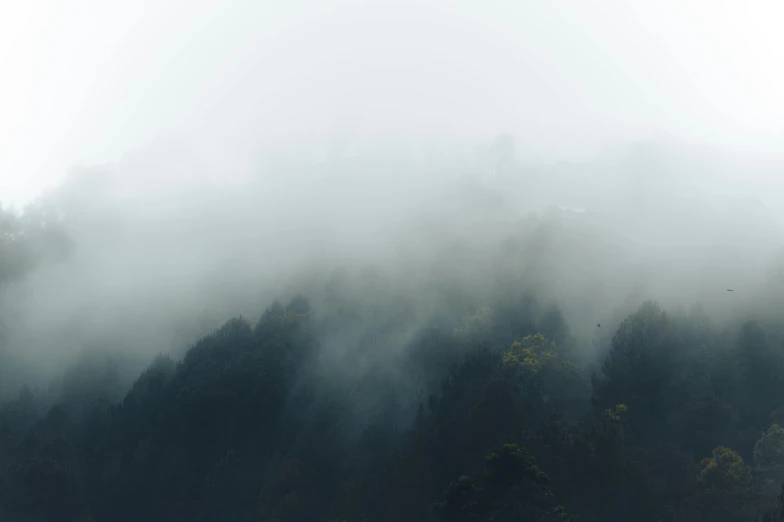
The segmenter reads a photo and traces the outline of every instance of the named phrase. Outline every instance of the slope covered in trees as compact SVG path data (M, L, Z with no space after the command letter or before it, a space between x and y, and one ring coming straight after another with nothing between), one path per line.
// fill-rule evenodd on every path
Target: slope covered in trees
M343 305L318 311L302 295L283 305L276 300L254 324L237 317L194 345L180 361L160 354L118 401L110 378L87 361L71 371L81 378L62 381L56 402L25 388L0 410L2 520L237 520L412 520L672 520L739 521L772 516L784 468L784 438L778 425L784 391L775 375L784 358L780 339L766 332L764 323L747 322L734 331L719 329L698 312L671 315L650 301L626 318L615 332L602 368L592 376L571 360L574 342L556 310L540 307L532 296L527 311L484 308L472 315L438 319L401 341L406 316L374 318L361 302L336 293ZM375 346L403 342L403 348L387 359L365 357ZM340 357L325 349L340 340L346 344Z
M664 217L655 210L673 202L648 169L636 189L608 193L586 181L505 164L496 178L485 184L466 178L433 189L384 178L398 199L383 204L366 173L376 164L332 165L345 175L321 179L318 193L250 184L233 190L202 190L123 199L89 178L61 189L49 206L0 215L0 335L0 521L376 521L489 520L692 522L779 520L783 511L778 497L784 477L784 341L781 269L767 273L776 230L769 216L681 204ZM565 212L553 207L546 189L562 193L583 194L597 211ZM725 276L738 291L726 293Z

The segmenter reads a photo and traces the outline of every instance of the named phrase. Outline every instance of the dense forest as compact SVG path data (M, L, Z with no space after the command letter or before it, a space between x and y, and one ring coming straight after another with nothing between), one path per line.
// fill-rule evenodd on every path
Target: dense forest
M396 271L374 263L331 267L256 297L263 305L255 317L235 316L178 352L162 345L135 375L122 351L89 349L72 359L56 359L60 371L45 386L14 357L14 307L3 299L0 357L5 382L0 397L0 521L325 521L548 521L731 522L784 520L784 330L775 297L783 285L782 271L770 271L751 304L717 316L706 308L742 292L721 287L712 303L671 307L638 292L632 301L612 303L592 285L548 275L556 268L568 273L581 244L581 262L616 270L586 246L598 238L564 212L521 221L486 211L501 204L470 188L473 207L461 205L459 213L510 224L507 228L480 226L485 242L443 241L429 258L421 257ZM21 214L0 211L0 292L15 296L15 285L43 266L67 258L90 243L69 231L67 220L40 207ZM126 330L100 338L108 346L122 343ZM595 248L621 256L620 243L604 243ZM566 295L551 290L565 281ZM164 307L152 300L139 308Z
M0 522L784 522L784 0L736 1L692 0L230 0L0 0Z
M621 322L600 372L590 375L572 360L576 347L558 309L539 310L534 296L526 295L462 317L448 313L415 332L406 332L405 303L398 303L399 315L375 316L378 303L353 300L337 276L329 290L334 305L327 314L312 308L305 297L274 303L253 323L237 317L193 346L180 361L160 354L121 397L113 381L111 361L84 360L67 374L55 403L25 387L1 408L3 520L573 520L753 520L773 505L784 477L784 429L781 339L753 320L736 331L721 331L697 310L672 316L650 301ZM365 365L365 353L392 341L405 344L395 360ZM352 331L341 356L324 353L327 345Z

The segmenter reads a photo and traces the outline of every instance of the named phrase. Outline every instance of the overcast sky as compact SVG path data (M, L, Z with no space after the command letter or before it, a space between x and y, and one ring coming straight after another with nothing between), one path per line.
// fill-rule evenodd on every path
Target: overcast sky
M7 0L0 4L0 201L20 204L62 180L72 166L116 161L158 139L196 148L207 163L216 157L224 170L241 172L264 144L343 134L426 137L435 135L471 139L509 130L519 138L521 153L556 158L588 154L609 140L668 133L679 137L759 153L776 153L784 140L784 3L779 1L661 0L434 1L269 1L139 0L120 2L89 0Z

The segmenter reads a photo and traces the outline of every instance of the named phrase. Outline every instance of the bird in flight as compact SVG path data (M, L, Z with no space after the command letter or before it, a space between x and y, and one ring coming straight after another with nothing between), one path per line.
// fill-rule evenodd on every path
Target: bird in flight
M735 290L731 289L727 289L728 292L732 292Z
M597 323L597 327L601 327L601 325Z

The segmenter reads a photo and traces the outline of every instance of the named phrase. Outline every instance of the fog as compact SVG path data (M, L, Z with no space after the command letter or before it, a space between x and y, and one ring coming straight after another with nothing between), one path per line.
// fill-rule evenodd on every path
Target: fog
M377 137L480 140L505 130L515 134L525 156L561 160L589 157L613 142L670 134L692 142L769 156L780 155L781 122L784 115L780 20L782 6L768 0L756 0L747 7L728 2L656 2L609 0L590 5L568 0L553 2L412 2L298 1L285 3L237 1L228 6L214 0L153 2L141 0L110 6L91 0L61 2L40 0L4 5L0 25L5 81L0 89L2 147L0 189L4 201L23 202L34 198L43 188L61 183L72 164L107 164L157 139L190 139L202 160L218 165L222 175L244 176L271 144L297 147L306 141L329 142L326 136Z
M616 324L648 298L671 310L700 304L716 320L756 313L782 246L780 213L733 180L765 174L764 167L715 152L710 156L668 143L644 142L589 160L567 163L531 161L514 149L508 135L486 141L450 148L415 142L405 148L384 142L360 144L322 154L308 148L266 160L243 181L228 185L186 174L174 182L164 176L168 170L189 172L191 155L156 145L112 165L73 170L66 182L43 197L40 204L56 210L73 247L65 258L43 259L28 272L3 287L4 348L17 362L3 380L11 388L23 380L45 385L86 350L106 351L124 356L130 374L136 373L161 351L178 355L230 317L242 315L253 320L274 300L304 293L324 315L330 313L326 290L337 269L346 269L355 280L371 267L383 278L353 289L372 301L394 294L409 299L413 333L449 304L444 292L467 293L476 305L489 304L500 291L533 291L542 305L558 305L586 357L594 357ZM405 342L387 349L402 350Z
M62 11L51 3L10 6L4 24L38 28L33 35L10 30L10 41L29 43L6 50L12 82L1 98L6 111L0 201L20 209L31 200L56 211L72 247L64 258L47 258L1 287L4 351L17 362L4 368L6 392L29 380L43 386L85 350L105 350L127 356L131 375L159 352L179 353L234 315L254 319L275 299L302 293L328 310L325 287L340 267L358 275L369 266L385 275L389 291L415 300L413 325L424 325L443 305L445 287L455 287L481 306L503 287L534 292L542 306L557 304L589 359L606 343L614 325L646 299L655 299L670 310L699 304L717 320L756 314L780 258L782 217L780 140L782 110L772 19L781 8L762 4L741 13L729 4L606 2L599 7L567 2L517 5L413 4L292 3L288 8L239 1L224 9L208 3L128 4L122 11L87 1Z
M0 520L229 521L547 520L728 521L783 519L784 440L784 141L784 8L777 2L601 0L501 1L423 0L159 1L31 0L0 5L0 466Z

